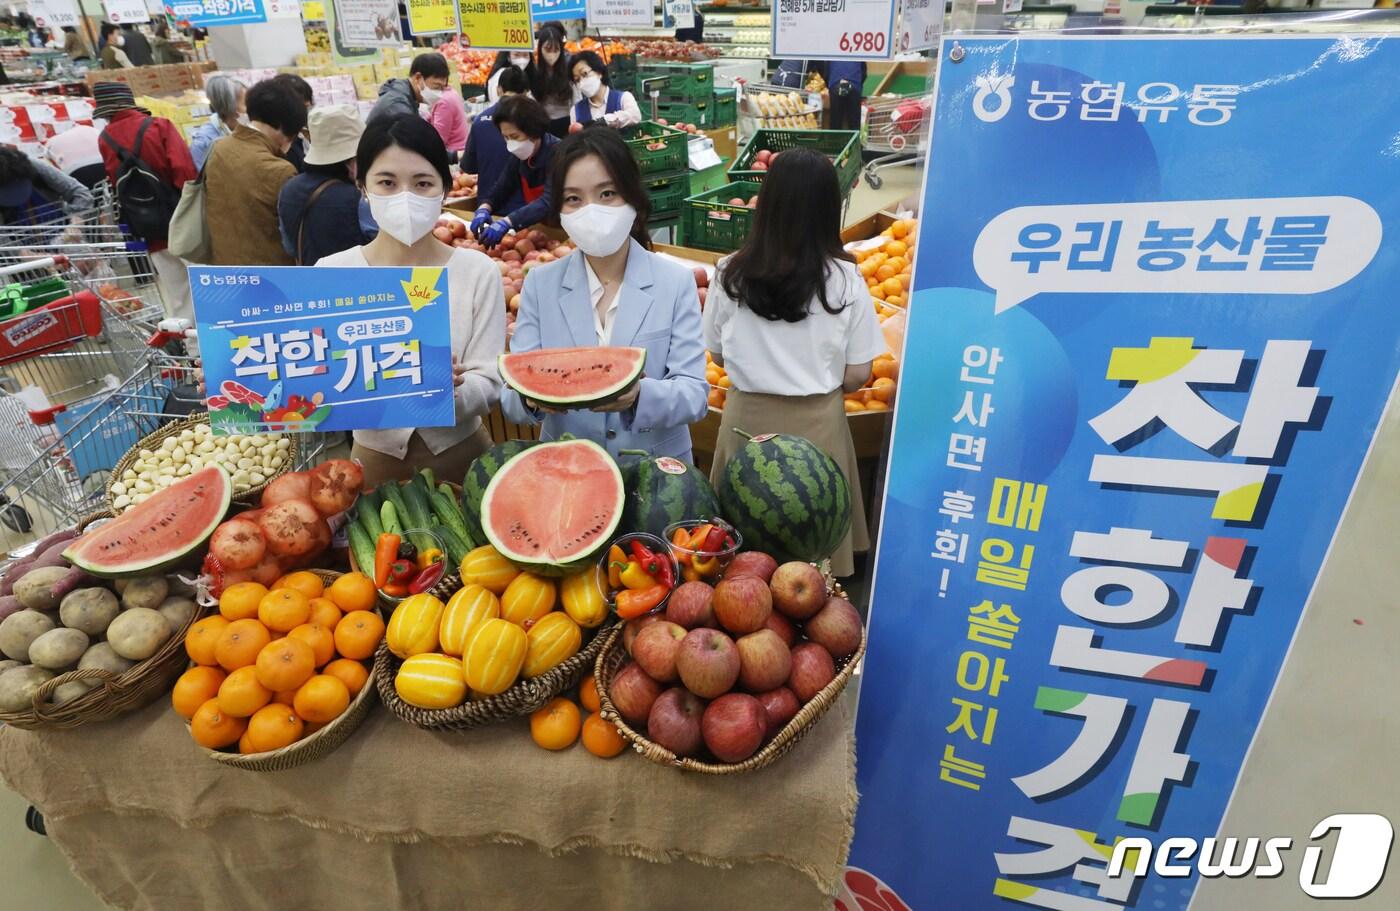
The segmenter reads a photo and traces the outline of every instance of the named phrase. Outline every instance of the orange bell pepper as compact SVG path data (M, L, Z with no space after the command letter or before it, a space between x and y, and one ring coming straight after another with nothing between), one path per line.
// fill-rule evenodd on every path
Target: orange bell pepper
M629 561L625 553L620 546L614 544L610 548L608 554L608 577L610 588L615 589L622 587L621 573Z
M690 563L690 555L688 551L689 547L690 537L688 533L683 529L677 528L673 534L671 542L676 549L672 551L677 559L684 567Z
M627 590L618 594L616 601L616 611L619 618L626 620L641 616L656 608L666 597L670 590L666 585L657 584L649 588L640 590Z

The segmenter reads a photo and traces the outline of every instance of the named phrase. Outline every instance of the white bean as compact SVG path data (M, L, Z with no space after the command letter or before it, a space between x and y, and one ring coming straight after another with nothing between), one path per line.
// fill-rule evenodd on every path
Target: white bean
M112 484L111 491L114 495L119 496L125 494L127 491L126 484L120 480Z
M124 509L132 503L131 497L123 494L124 495L117 496L113 504L115 509L119 511Z
M255 470L251 472L250 479L252 486L257 486L266 483L266 477L260 472Z

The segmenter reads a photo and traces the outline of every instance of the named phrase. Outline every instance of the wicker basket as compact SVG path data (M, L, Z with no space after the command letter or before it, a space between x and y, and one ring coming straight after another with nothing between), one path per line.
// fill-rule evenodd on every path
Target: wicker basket
M296 767L323 757L338 748L358 728L370 711L374 698L377 663L370 671L370 677L343 713L324 727L294 743L275 750L252 754L244 754L201 748L210 759L235 768L254 771L280 771ZM335 571L312 569L327 586L342 574Z
M65 729L112 719L141 708L167 693L188 663L183 641L190 626L209 612L201 607L149 658L120 674L93 668L77 670L59 675L41 685L34 694L33 709L25 712L0 713L0 722L22 729ZM71 682L92 682L100 684L85 693L60 705L48 701L58 687ZM79 523L79 531L101 516L89 516Z
M209 425L208 412L198 412L168 423L140 440L123 455L111 472L112 483L118 482L143 449L157 449L166 438L201 424ZM284 434L290 443L285 464L267 478L263 484L235 491L232 498L236 502L256 503L264 489L277 477L290 471L300 457L300 448L295 434ZM115 497L108 486L108 502L115 515Z
M592 631L593 635L575 655L539 677L521 680L501 694L477 701L469 701L450 709L421 709L402 701L395 688L394 679L403 661L388 650L387 643L381 643L375 657L375 680L381 699L390 712L402 720L424 729L459 731L527 715L544 706L550 699L577 686L594 665L606 641L610 640L614 627L604 626Z
M837 664L837 673L831 682L802 707L794 718L770 741L748 759L737 763L707 762L689 758L681 758L631 728L619 715L608 694L608 689L612 679L629 658L622 644L622 630L619 626L608 637L599 654L594 671L594 677L603 717L614 723L624 738L631 742L636 751L651 761L686 771L715 775L729 775L753 771L770 765L789 751L813 727L840 696L863 657L866 649L866 635L863 630L861 642L855 653Z

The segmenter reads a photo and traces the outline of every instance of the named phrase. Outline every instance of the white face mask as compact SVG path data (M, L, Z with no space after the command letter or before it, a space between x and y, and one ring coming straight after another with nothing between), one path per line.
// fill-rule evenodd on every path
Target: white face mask
M406 246L410 246L425 236L434 228L442 210L442 198L421 196L407 190L393 195L367 195L371 212L380 229Z
M531 57L528 55L511 55L509 59L511 64L520 69L525 69L531 61Z
M534 153L536 146L535 142L528 140L513 140L506 140L506 145L509 152L520 160L525 161Z
M435 105L438 100L442 97L442 90L426 87L422 91L422 97L424 102L430 106Z
M114 45L119 48L124 46L125 42L124 36L116 33L111 40Z
M573 212L560 214L561 226L584 253L594 256L606 256L617 252L627 241L636 219L637 212L631 205L611 206L589 204Z
M602 85L600 77L595 74L582 78L579 82L579 87L585 97L590 98L597 94Z

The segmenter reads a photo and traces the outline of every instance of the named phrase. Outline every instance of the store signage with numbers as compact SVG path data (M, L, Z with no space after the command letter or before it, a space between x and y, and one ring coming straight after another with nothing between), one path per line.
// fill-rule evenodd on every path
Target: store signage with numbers
M593 28L616 27L650 27L654 25L654 10L651 0L587 0L586 5L588 27Z
M530 0L459 0L460 27L464 45L480 50L532 50L534 45Z
M895 54L895 0L777 0L773 19L772 52L774 57L823 60L846 59L889 59Z
M457 0L407 0L407 11L410 30L415 35L422 35L446 33L458 33Z
M114 24L149 21L150 15L143 0L103 0L102 5L107 14L107 20Z

